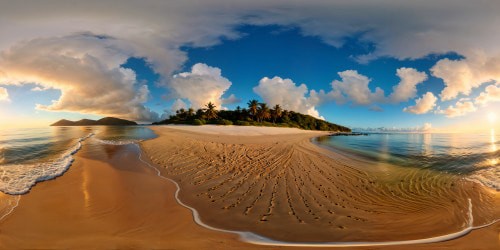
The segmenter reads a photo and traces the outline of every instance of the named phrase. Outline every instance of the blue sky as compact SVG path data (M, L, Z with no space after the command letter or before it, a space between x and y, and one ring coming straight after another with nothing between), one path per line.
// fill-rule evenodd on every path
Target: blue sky
M146 123L166 117L180 107L201 107L210 100L222 108L245 107L248 100L255 99L274 105L278 103L286 108L351 127L434 128L440 131L452 131L491 126L489 117L495 116L500 107L500 52L497 33L499 4L475 5L465 1L451 1L395 4L388 0L366 1L314 1L292 3L284 1L255 1L251 3L228 3L223 0L211 0L201 3L197 1L163 2L150 5L127 2L117 9L99 1L87 1L77 8L57 3L11 3L4 6L0 23L0 127L13 127L25 124L44 126L58 119L74 119L114 116Z

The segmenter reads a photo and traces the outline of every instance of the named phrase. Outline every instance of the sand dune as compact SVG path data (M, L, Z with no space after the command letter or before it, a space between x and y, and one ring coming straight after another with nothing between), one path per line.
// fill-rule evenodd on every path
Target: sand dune
M409 240L436 236L459 231L468 225L468 199L472 200L474 225L480 225L500 217L500 201L497 193L489 191L478 185L448 174L418 169L404 169L388 165L380 165L340 155L312 144L309 139L326 133L290 129L275 134L274 128L237 127L207 127L173 126L169 127L154 127L160 138L144 142L143 147L154 164L163 167L167 176L178 182L181 187L181 200L198 210L204 222L217 227L242 231L249 231L278 240L301 242Z

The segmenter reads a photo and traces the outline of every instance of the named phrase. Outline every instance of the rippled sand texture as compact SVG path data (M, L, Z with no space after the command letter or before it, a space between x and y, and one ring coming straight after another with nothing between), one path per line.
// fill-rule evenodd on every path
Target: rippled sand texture
M474 222L475 227L500 217L500 197L497 192L487 190L481 186L452 175L425 170L382 165L344 156L319 147L309 141L323 133L296 130L291 134L265 135L237 136L233 130L231 135L221 135L222 131L202 134L204 127L191 128L154 127L155 132L161 137L142 143L143 147L153 163L165 168L166 175L178 182L181 187L180 199L198 210L203 221L207 224L226 229L249 231L278 240L298 242L349 241L379 241L420 239L459 231L468 224L468 199L472 199ZM245 127L241 127L240 134L245 135Z

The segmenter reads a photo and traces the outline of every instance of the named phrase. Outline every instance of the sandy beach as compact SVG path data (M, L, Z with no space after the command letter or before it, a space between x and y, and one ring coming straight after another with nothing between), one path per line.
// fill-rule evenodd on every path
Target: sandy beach
M463 180L451 175L418 169L402 169L398 167L353 159L316 146L310 142L311 138L327 134L323 132L272 128L219 127L215 126L196 127L185 126L153 128L160 137L143 143L145 151L154 163L164 168L166 175L178 182L181 187L180 197L182 201L197 209L203 221L216 227L240 231L250 231L276 240L299 242L344 242L413 240L449 234L462 230L470 221L468 210L470 209L474 220L473 225L477 227L500 217L500 200L497 192L493 192L477 184Z
M478 226L499 217L499 195L476 184L444 175L409 170L399 171L390 166L371 166L371 162L357 161L314 145L310 140L326 133L292 129L272 128L203 126L159 126L152 128L160 137L140 143L144 151L143 160L149 159L157 165L162 175L174 179L181 188L179 199L198 211L203 222L215 227L232 230L249 231L277 240L294 242L379 241L412 240L453 233L466 227L469 222L469 198L472 206L473 225ZM174 197L176 186L171 182L158 176L158 171L141 161L139 148L135 145L114 146L105 144L102 150L87 150L85 146L75 156L76 160L67 173L53 180L39 183L27 194L22 196L14 210L0 221L0 249L54 248L211 249L261 249L266 247L240 241L236 234L213 231L196 225L190 210L178 204ZM475 230L460 238L438 243L383 247L364 247L364 249L497 249L500 245L500 222L487 227ZM408 185L404 179L422 179L418 185ZM1 195L2 205L16 197Z

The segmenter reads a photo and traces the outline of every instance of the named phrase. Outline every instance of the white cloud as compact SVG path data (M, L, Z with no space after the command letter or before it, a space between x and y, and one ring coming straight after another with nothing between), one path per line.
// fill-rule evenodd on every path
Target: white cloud
M264 77L259 81L259 85L253 88L253 91L260 96L261 96L264 101L271 106L278 104L282 106L285 109L307 114L317 118L324 119L317 110L315 106L317 100L307 97L309 91L305 84L296 85L291 79L283 79L277 76L273 78Z
M477 109L471 101L467 101L463 102L460 101L456 102L455 106L451 105L447 108L444 110L440 110L436 112L440 114L445 114L446 116L451 118L452 117L462 116L468 113L476 111Z
M6 88L2 87L0 87L0 102L10 102L9 95L9 94Z
M393 86L393 91L389 97L389 101L396 103L405 102L412 98L416 96L417 92L416 85L426 80L427 78L427 74L423 72L420 72L415 69L411 68L398 68L396 74L401 80L398 85Z
M221 100L223 105L224 104L233 104L238 103L242 101L239 97L238 99L234 94L232 94L228 97L226 98L222 98Z
M141 121L149 121L158 119L158 115L142 105L148 100L149 91L146 85L137 84L135 73L129 69L125 69L120 66L128 56L119 49L112 47L102 47L100 39L90 36L73 35L68 37L36 39L19 44L0 54L0 63L1 67L0 82L9 85L18 85L28 83L37 83L42 89L53 88L61 91L61 96L49 105L38 104L37 109L49 111L71 111L90 114L113 116Z
M467 58L456 60L443 59L437 62L431 69L432 74L436 77L443 79L445 86L440 95L442 100L451 100L455 98L460 94L468 96L474 88L476 88L487 82L496 81L500 81L500 56L489 56L484 53L476 50L474 53L469 53Z
M488 103L489 102L496 102L500 101L500 86L490 85L486 87L484 92L482 93L475 99L476 103L476 104L480 104L484 105Z
M181 100L183 99L176 99L172 105L171 108L171 110L174 114L175 112L176 111L182 109L187 109L188 107L188 105L183 101Z
M371 80L367 77L358 73L356 70L346 70L338 73L342 80L335 80L331 83L332 89L330 96L335 96L339 97L341 92L344 98L337 99L340 101L345 101L344 97L351 101L355 104L362 105L367 105L371 104L375 102L379 102L384 100L384 91L376 86L375 92L371 92L370 88L368 86Z
M222 96L231 85L230 81L222 76L219 68L209 66L202 63L197 63L192 67L191 72L185 72L174 75L169 87L176 93L178 98L184 98L189 100L192 107L196 109L204 107L208 102L212 102L220 109L222 102Z
M160 85L169 86L172 74L178 70L186 60L186 55L180 48L184 46L203 47L219 43L221 38L235 39L241 36L235 28L243 24L267 25L272 24L299 27L301 34L318 37L328 44L339 47L346 41L346 37L357 35L361 42L372 43L375 50L366 55L353 55L363 61L384 56L399 58L419 58L432 53L445 53L453 51L466 56L462 64L444 60L436 65L434 75L443 78L447 85L441 96L446 101L461 93L466 93L486 79L498 79L497 75L484 76L498 70L500 33L496 31L500 25L498 14L500 2L492 0L484 4L464 0L422 1L408 1L395 3L391 0L379 0L375 1L355 0L346 2L317 0L292 2L283 0L269 1L260 0L250 1L213 0L199 1L160 1L148 0L140 1L122 0L119 4L109 1L88 0L84 1L69 0L62 5L60 1L42 1L4 1L0 18L0 49L4 53L12 48L19 48L20 41L37 42L39 38L52 39L54 46L44 44L46 55L50 55L50 50L55 50L60 57L56 69L63 70L69 62L69 69L75 70L73 59L84 58L78 51L87 51L93 61L102 66L109 75L117 74L113 81L123 80L122 85L127 85L127 77L110 71L119 71L123 59L131 56L144 58L161 77ZM324 96L318 102L325 98L341 102L343 98L352 96L353 103L365 105L375 100L358 99L364 96L375 99L380 98L381 90L373 92L360 88L355 91L311 92L311 97ZM106 110L122 114L135 110L135 116L145 118L152 115L139 101L144 98L127 95L122 112L107 106ZM41 72L32 71L32 75L19 77L24 80L36 80L48 78ZM87 102L82 112L100 109L99 105L110 106L99 102ZM473 58L471 50L486 51L490 54L486 60ZM56 107L60 110L80 112L76 105L63 105L59 103ZM113 95L126 97L121 93L99 92L97 98L106 99ZM79 38L86 36L81 32L86 32L87 36L100 35L91 42ZM88 77L92 79L100 78L102 73L90 71ZM412 94L413 89L409 86L406 93L394 98L401 99ZM0 69L10 75L14 74L0 62ZM25 63L34 58L45 54L28 55ZM67 38L73 34L72 42ZM139 96L145 92L137 91ZM115 53L107 53L111 49Z
M420 98L416 99L416 103L414 106L410 106L403 109L404 113L405 112L416 114L423 114L427 113L433 109L435 107L437 99L433 94L432 92L428 92L425 94Z
M421 130L424 131L428 131L432 129L432 124L430 123L425 123L422 128Z

